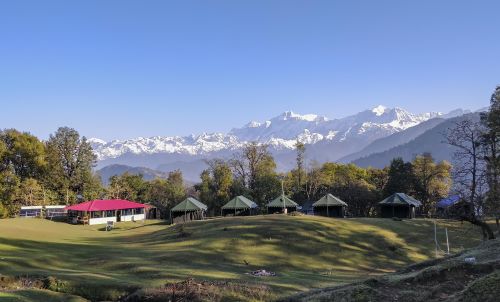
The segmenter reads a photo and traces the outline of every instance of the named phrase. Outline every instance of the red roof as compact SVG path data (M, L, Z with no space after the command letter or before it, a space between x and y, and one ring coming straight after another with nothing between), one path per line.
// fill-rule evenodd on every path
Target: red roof
M99 211L114 210L118 210L136 208L145 208L146 205L139 203L126 200L93 200L66 207L65 210L84 211Z

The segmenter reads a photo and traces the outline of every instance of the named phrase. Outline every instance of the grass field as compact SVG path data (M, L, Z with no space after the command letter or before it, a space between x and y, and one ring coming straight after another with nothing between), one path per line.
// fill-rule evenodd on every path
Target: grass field
M340 219L306 216L267 215L241 218L226 218L188 223L184 227L167 225L159 221L149 221L144 226L139 223L120 223L118 228L110 232L103 231L101 226L82 226L37 219L0 219L0 274L11 276L53 276L74 286L61 285L59 290L95 299L109 299L133 288L158 287L168 282L181 281L189 277L202 280L234 280L269 285L277 297L313 288L345 283L375 275L390 272L409 264L429 259L434 257L433 221L420 219L400 221L370 218ZM445 246L444 227L448 228L452 253L476 245L480 240L479 231L468 224L440 220L438 226L440 243ZM244 273L261 268L275 272L278 276L257 278ZM18 292L4 294L14 301ZM53 301L73 301L57 298Z

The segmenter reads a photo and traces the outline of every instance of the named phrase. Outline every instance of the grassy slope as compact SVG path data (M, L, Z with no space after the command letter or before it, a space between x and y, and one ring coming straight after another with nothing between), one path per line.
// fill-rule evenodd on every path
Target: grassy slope
M123 222L118 229L108 232L100 230L102 226L77 226L36 219L16 219L0 220L0 273L7 275L49 275L90 287L98 287L102 290L125 286L150 287L160 286L167 281L178 281L187 277L216 280L227 279L260 282L271 285L280 295L317 287L348 282L369 276L393 271L408 264L433 258L434 253L432 220L418 220L397 222L389 219L332 219L320 217L271 215L245 218L227 218L187 224L183 229L191 236L179 238L179 226L171 227L158 222L144 225ZM448 226L453 251L476 245L480 241L475 230L471 230L469 225L452 222L439 221L440 227ZM276 272L279 276L256 279L243 273L261 268ZM444 238L440 235L440 241L444 244Z
M499 301L500 293L500 239L485 241L477 247L443 258L428 261L409 266L399 272L350 284L310 291L285 298L281 301L294 302L348 301L370 301L374 302L393 301L422 302L474 302L478 301L487 302L494 302ZM465 258L475 257L475 263L466 262Z
M5 302L36 302L40 301L63 302L84 302L88 300L74 296L66 294L59 293L46 290L41 290L35 289L33 290L19 290L11 292L0 292L0 301Z

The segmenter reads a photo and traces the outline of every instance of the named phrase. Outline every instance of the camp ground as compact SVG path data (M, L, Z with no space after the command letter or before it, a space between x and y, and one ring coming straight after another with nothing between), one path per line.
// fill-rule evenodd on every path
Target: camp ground
M348 205L346 203L337 197L329 193L324 196L313 204L314 211L314 215L324 216L329 217L338 217L340 218L345 217L345 209Z
M390 218L394 217L401 218L415 218L416 214L416 209L421 206L421 202L410 196L406 194L402 193L395 193L390 196L379 202L380 214L382 218Z
M109 222L134 221L143 220L145 219L145 209L147 206L143 204L126 200L93 200L66 207L70 221L75 224L79 223L92 225L99 224L105 224Z
M221 216L248 216L257 214L257 210L258 206L256 203L249 199L244 196L240 195L232 199L224 205L221 209Z
M185 198L185 200L178 204L170 210L171 223L177 223L186 222L194 220L201 220L205 219L207 208L207 206L199 201L192 197Z
M294 212L297 210L298 204L294 201L286 196L287 195L282 194L270 202L266 205L268 214L269 213L287 213Z

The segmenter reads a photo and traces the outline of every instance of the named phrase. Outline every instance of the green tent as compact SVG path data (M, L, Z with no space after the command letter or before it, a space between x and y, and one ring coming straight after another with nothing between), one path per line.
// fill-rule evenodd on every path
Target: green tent
M237 215L251 215L257 207L258 207L256 203L245 197L241 195L234 198L225 204L221 209L222 215L230 214Z
M284 195L281 195L276 198L267 204L267 206L268 212L273 211L279 210L282 211L284 207L285 208L287 209L287 212L296 211L298 204L291 199Z
M183 201L170 210L173 212L181 212L190 211L207 210L207 206L199 201L192 197L188 197Z
M402 205L407 206L409 205L417 207L421 206L421 202L410 196L406 194L402 193L395 193L390 196L379 202L379 205Z
M171 223L185 222L193 220L197 220L204 219L205 215L205 211L207 210L207 206L199 201L192 197L189 197L171 209Z
M348 207L346 203L337 197L329 193L314 203L313 204L314 211L315 215L317 214L321 216L334 217L344 217L345 215L344 207Z
M386 218L398 217L399 218L415 218L415 209L421 206L421 202L410 196L406 194L402 193L395 193L390 196L379 202L380 210L381 217Z

